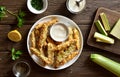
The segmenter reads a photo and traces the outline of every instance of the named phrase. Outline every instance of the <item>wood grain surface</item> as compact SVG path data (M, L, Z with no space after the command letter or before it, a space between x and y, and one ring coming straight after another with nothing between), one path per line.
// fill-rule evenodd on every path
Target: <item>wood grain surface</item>
M25 23L23 27L21 28L17 28L16 25L16 20L13 16L9 15L8 16L8 17L0 21L0 77L14 77L13 73L12 72L12 68L15 63L22 60L27 62L30 64L31 68L32 69L30 75L27 77L117 77L108 71L97 65L90 60L89 57L91 53L98 53L105 56L118 62L120 62L120 56L107 51L102 50L92 47L88 46L86 40L87 42L87 40L90 30L92 24L96 13L97 8L102 7L104 7L115 11L120 12L120 0L87 0L86 8L79 14L75 15L70 13L66 8L65 2L67 1L65 0L48 0L49 4L47 9L43 14L35 15L29 12L29 11L26 4L27 0L0 0L0 5L7 7L7 9L12 10L10 11L17 12L21 9L25 11L27 14L25 18ZM79 26L83 34L84 40L84 45L82 53L78 60L71 66L70 67L63 70L55 71L45 70L47 69L42 68L35 63L33 61L29 55L27 50L26 41L28 32L33 24L39 19L48 15L62 15L67 17L71 19L76 22ZM21 33L23 37L22 41L21 41L17 43L11 42L7 37L7 33L14 29L18 29ZM13 46L16 49L22 50L24 52L22 56L18 60L14 61L11 60L11 53L10 51Z

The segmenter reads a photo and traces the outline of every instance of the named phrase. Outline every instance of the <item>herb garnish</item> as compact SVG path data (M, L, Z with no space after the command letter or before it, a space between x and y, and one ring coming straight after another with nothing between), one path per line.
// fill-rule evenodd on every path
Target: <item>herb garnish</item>
M31 3L32 7L36 9L37 10L41 10L43 7L43 0L31 0Z
M8 10L3 6L0 6L0 21L3 17L7 17L6 11L7 12L12 15L16 17L18 23L17 24L17 25L19 28L23 26L24 20L24 16L26 15L25 12L20 10L18 13L19 14L14 14L14 13Z
M0 6L0 20L4 17L6 17L6 8L2 6Z
M22 26L24 22L24 16L26 15L25 12L24 12L20 10L17 16L17 20L18 22L17 26L19 27L23 27Z
M15 48L12 48L11 50L12 56L12 60L16 60L16 59L20 58L20 56L22 53L23 52L19 50L15 50Z

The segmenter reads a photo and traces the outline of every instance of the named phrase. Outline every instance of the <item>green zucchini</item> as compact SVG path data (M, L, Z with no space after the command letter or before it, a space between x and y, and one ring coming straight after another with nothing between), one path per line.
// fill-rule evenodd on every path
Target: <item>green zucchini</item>
M106 31L110 31L110 27L109 22L105 13L100 13L100 16L104 27Z
M120 63L114 61L108 58L98 54L91 54L90 57L91 60L101 66L108 70L117 76L120 77Z
M108 35L103 26L99 20L98 19L95 23L96 26L100 33L102 33L102 34L107 36Z
M114 39L104 35L97 32L95 32L94 37L94 38L98 39L102 42L110 44L114 44ZM97 39L97 41L98 41L98 40Z

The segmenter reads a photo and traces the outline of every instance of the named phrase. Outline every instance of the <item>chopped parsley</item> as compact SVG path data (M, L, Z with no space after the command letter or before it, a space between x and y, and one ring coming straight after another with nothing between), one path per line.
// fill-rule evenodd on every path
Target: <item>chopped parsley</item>
M41 0L31 0L31 3L32 7L36 9L37 10L41 10L43 7L43 1Z

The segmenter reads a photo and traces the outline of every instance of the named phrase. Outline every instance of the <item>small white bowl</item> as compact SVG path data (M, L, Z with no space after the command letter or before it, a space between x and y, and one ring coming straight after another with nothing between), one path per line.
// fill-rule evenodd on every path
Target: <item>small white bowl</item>
M50 31L50 35L53 40L58 42L62 42L66 40L68 37L69 32L68 28L65 24L61 23L58 23L54 24L52 27L51 25Z
M78 14L81 13L85 8L86 7L86 0L81 0L81 2L79 3L79 6L76 5L76 2L77 0L68 0L66 1L66 6L69 12L70 11L72 14ZM78 8L78 7L80 7ZM72 7L71 7L72 6ZM79 9L79 10L78 10Z
M27 6L29 10L30 11L35 14L40 14L46 11L46 10L48 6L48 0L42 0L43 2L43 8L40 10L36 10L36 9L32 7L31 2L31 0L27 0Z

